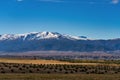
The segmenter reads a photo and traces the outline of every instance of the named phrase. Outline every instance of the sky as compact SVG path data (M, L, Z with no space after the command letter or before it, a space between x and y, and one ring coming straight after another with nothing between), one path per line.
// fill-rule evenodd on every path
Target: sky
M68 34L78 36L86 36L89 38L99 39L103 39L120 38L120 1L118 0L0 0L0 34L17 34L31 32L39 32L43 31L58 32L62 34Z

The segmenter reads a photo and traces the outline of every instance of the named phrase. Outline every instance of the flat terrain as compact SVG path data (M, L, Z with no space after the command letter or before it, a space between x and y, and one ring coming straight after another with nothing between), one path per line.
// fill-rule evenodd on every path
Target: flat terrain
M105 61L105 62L100 60L98 61L66 61L48 60L42 60L24 59L16 59L0 58L0 80L120 80L120 68L119 61Z
M120 80L120 74L0 74L0 80Z
M32 60L28 59L12 59L4 58L0 58L0 63L11 63L24 64L60 64L73 65L96 65L100 63L74 63L66 61L62 61L52 60L34 60L30 59Z
M54 60L37 60L23 59L6 59L8 58L4 59L6 58L1 58L0 61L2 63L14 63L27 64L69 64L71 62L66 62Z

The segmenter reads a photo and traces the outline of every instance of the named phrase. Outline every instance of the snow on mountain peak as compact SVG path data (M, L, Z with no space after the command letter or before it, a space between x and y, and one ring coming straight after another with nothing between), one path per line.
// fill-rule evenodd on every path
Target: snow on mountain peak
M80 36L76 36L68 35L63 35L69 39L74 40L87 40L87 38L84 38Z
M4 34L0 36L0 40L10 40L17 39L19 36L12 34Z
M72 40L87 40L87 38L85 37L74 36L68 35L63 35L59 33L55 32L49 32L46 31L42 32L33 32L22 34L6 34L0 35L0 40L14 40L18 39L25 40L34 40L47 39L60 39L61 37L64 38Z

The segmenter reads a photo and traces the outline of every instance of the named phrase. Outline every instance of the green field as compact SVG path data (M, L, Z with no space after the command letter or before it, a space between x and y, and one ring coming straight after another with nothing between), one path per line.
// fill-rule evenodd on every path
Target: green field
M0 80L120 80L120 74L105 74L107 75L99 74L0 74Z

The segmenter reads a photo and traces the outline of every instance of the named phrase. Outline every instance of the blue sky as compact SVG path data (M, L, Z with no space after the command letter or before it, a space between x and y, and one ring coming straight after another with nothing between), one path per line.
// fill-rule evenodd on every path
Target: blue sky
M120 38L120 5L119 0L0 0L0 34L4 34L8 33L12 34L17 33L36 32L46 31L57 32L64 34L69 34L79 36L86 36L90 38L104 39L113 38Z

